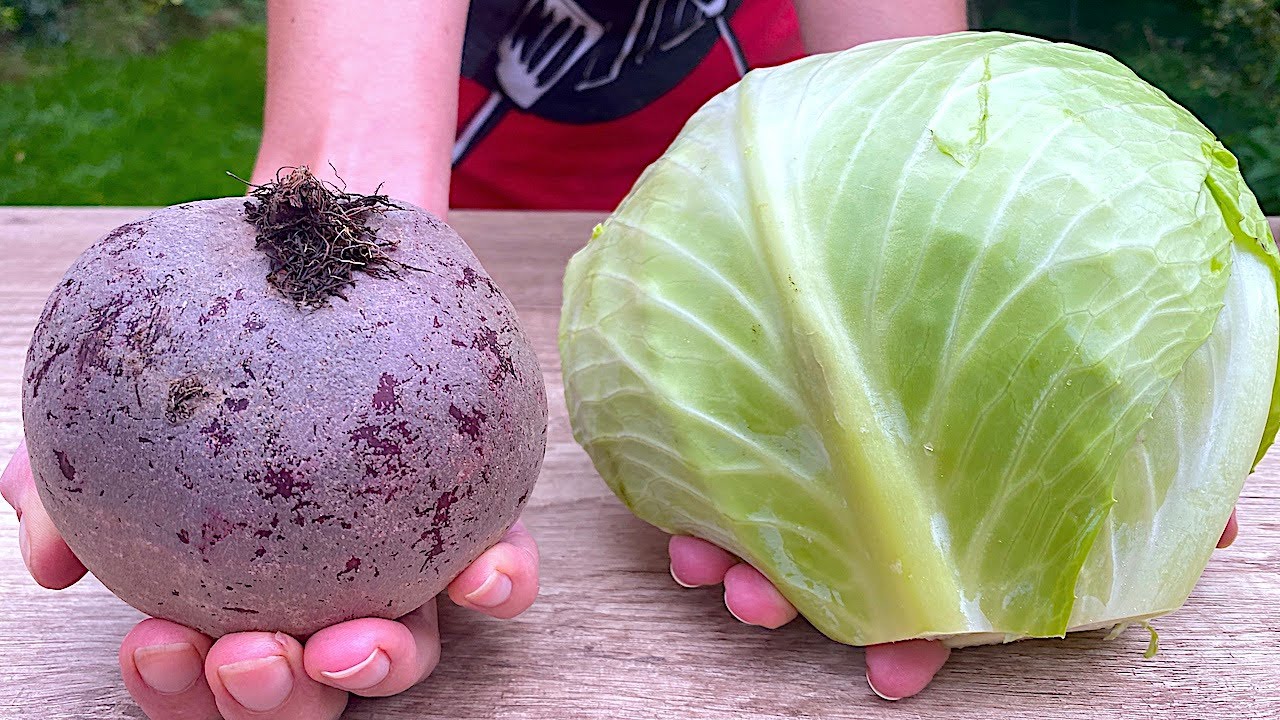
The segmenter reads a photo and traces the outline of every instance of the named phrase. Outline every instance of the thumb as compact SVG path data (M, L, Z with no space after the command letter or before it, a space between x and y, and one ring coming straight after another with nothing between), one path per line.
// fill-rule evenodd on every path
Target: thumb
M1238 534L1238 525L1236 509L1233 509L1220 538L1216 546L1219 549L1228 547L1234 542Z
M866 677L873 692L887 700L897 700L915 695L925 688L945 663L950 654L950 649L941 642L934 640L915 639L898 642L868 646L865 651Z
M17 513L19 520L19 545L24 562L35 581L46 588L61 589L72 585L86 573L86 569L65 542L45 510L36 490L26 446L23 441L0 477L0 493Z

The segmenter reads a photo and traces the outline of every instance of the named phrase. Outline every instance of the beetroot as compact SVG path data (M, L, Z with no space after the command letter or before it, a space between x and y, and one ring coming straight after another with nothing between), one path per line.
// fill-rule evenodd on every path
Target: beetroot
M192 626L210 634L259 629L305 635L335 622L363 616L397 617L428 601L515 521L533 486L544 452L547 410L541 371L513 309L460 238L433 215L402 203L355 201L340 207L330 187L327 196L289 198L275 236L261 231L268 195L181 204L112 231L86 251L65 275L45 307L27 358L23 410L28 448L41 499L73 550L107 587L144 613ZM315 248L315 231L344 206L356 220Z

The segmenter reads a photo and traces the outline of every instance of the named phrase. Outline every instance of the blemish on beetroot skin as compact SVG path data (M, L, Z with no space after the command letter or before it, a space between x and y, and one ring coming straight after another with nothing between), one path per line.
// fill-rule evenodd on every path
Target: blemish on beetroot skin
M106 252L113 257L117 257L124 252L136 248L138 240L146 235L145 225L141 222L134 222L119 227L102 239L101 244L109 248Z
M249 332L256 332L265 328L266 324L257 313L251 313L241 326Z
M338 572L336 577L340 578L347 573L353 573L357 571L362 563L359 557L352 557L347 562L344 570Z
M77 371L83 373L89 368L100 370L108 370L110 357L108 347L115 331L115 324L126 309L132 305L133 301L122 296L117 296L100 307L90 309L87 318L92 325L90 329L83 334L75 354Z
M436 522L447 521L448 515L448 509L456 502L459 488L455 488L447 492L441 494L437 499L435 507L436 515Z
M468 266L463 268L462 275L462 279L454 282L457 287L468 287L475 288L476 282L477 274L473 268Z
M278 496L288 499L311 488L310 482L295 477L292 471L286 468L268 468L264 476L264 481L270 486L272 490L263 495L264 499L270 500Z
M203 314L199 316L197 321L200 326L204 325L215 317L225 317L229 306L229 299L224 296L218 296L210 305L209 309Z
M364 443L372 454L384 456L401 454L402 448L400 442L382 437L382 431L395 431L402 439L412 440L406 421L401 421L381 427L374 425L363 425L351 431L349 435L353 444Z
M188 533L186 529L181 529L177 534L178 539L184 544L190 544L190 538Z
M219 419L215 418L208 425L201 428L200 432L208 438L210 447L215 457L220 453L225 446L233 444L236 438L227 427L223 425Z
M66 480L74 482L76 474L75 469L63 451L57 450L54 451L59 467L60 471Z
M426 564L439 553L439 548L443 546L440 529L434 527L423 531L418 540L411 544L411 549L415 549L423 541L432 538L432 546L424 553L425 557L423 568L425 570Z
M399 381L392 375L388 373L381 373L377 389L372 398L372 406L378 414L384 414L394 412L400 408L399 400L396 394L396 387Z
M462 271L462 279L454 282L457 287L468 287L474 290L477 286L476 281L481 280L487 287L491 294L495 294L499 291L491 279L485 276L480 276L471 266L465 266Z
M481 433L481 424L487 419L487 415L477 408L473 408L470 413L464 412L455 405L450 404L449 414L455 421L458 432L469 436L472 441L477 440Z
M224 405L230 412L241 412L248 408L249 400L245 398L234 399L229 397L224 399Z
M55 346L51 343L46 349L48 353L38 369L34 371L31 376L32 392L32 397L38 397L39 389L52 364L64 353L69 349L69 345L65 343L59 344Z
M411 548L416 549L419 544L430 538L431 544L423 553L424 559L420 572L424 572L431 561L444 551L444 542L441 529L449 525L450 507L457 501L459 488L455 488L440 495L437 499L435 504L431 527L421 533L419 539L412 543Z
M512 358L508 349L510 343L504 343L499 340L497 332L492 328L485 328L475 334L471 344L472 349L490 353L494 358L496 365L495 374L491 379L496 382L502 375L508 375L513 379L517 378Z
M202 553L206 553L220 542L228 537L237 529L247 527L247 523L233 523L227 519L216 509L209 509L208 514L209 519L202 524L200 542L198 546Z
M128 345L134 351L149 359L154 353L156 346L171 333L166 310L163 303L157 302L151 310L144 315L132 317L126 324ZM166 288L161 288L149 291L145 294L153 300L160 297ZM149 360L144 360L145 364L149 366Z
M170 381L165 408L165 417L171 424L177 424L188 420L193 417L200 402L210 395L198 377L193 375Z

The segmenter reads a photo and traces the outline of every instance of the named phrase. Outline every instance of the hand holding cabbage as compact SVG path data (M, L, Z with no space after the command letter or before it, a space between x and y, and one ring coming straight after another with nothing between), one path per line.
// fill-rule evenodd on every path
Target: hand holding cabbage
M931 637L955 646L1049 636L1149 619L1181 606L1208 560L1244 481L1276 433L1277 257L1274 240L1230 153L1195 118L1111 58L1086 49L997 33L967 33L928 39L887 41L754 73L702 109L567 269L561 335L566 396L575 433L606 481L638 516L668 532L702 537L752 563L824 634L855 646Z

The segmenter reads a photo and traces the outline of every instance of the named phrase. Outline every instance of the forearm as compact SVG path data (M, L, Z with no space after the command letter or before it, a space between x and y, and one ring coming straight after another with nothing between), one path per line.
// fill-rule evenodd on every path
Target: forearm
M806 49L810 53L820 53L846 49L862 43L889 38L942 34L967 29L966 3L962 0L794 0Z
M331 163L353 191L367 192L384 182L384 192L442 214L447 210L451 150L456 125L458 76L468 0L434 0L427 2L314 3L303 0L269 0L268 11L267 85L263 138L254 172L255 182L272 178L279 167L308 164L319 174L332 176Z

